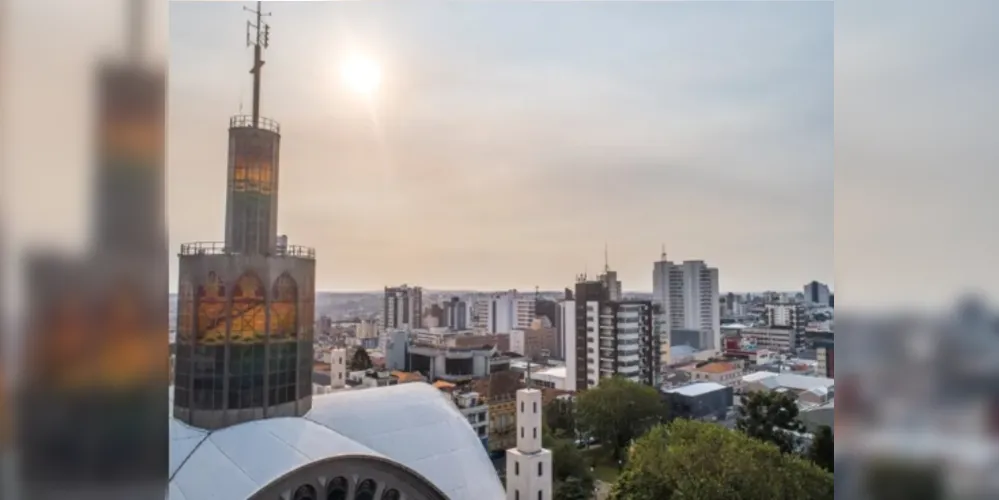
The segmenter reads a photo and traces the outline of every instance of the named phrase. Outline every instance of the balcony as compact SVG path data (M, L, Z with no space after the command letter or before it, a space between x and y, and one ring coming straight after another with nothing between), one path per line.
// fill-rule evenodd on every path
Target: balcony
M180 256L213 255L240 255L240 252L236 252L226 247L225 242L194 242L181 244ZM296 245L287 245L283 246L275 247L273 254L263 254L266 256L289 257L295 257L315 260L315 248Z
M256 128L272 132L276 134L280 134L280 126L276 120L258 116L258 120L256 126L254 126L253 117L252 115L236 115L231 117L230 116L229 127L230 129L237 128Z

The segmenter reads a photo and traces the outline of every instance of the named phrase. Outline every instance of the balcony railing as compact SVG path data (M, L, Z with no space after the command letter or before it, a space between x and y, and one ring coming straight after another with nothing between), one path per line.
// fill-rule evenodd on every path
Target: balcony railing
M276 120L263 117L258 117L257 125L254 127L253 115L235 115L230 118L229 128L257 128L280 134L280 126Z
M181 245L180 255L184 256L205 255L240 255L240 253L227 248L224 242L192 242ZM296 245L287 245L274 248L274 254L265 254L265 256L292 257L296 257L308 259L315 259L315 248Z

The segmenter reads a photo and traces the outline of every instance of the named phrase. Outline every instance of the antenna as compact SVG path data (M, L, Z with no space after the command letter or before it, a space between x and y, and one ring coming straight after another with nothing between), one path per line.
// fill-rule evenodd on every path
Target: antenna
M525 386L526 389L531 389L532 380L531 377L531 360L532 359L528 358L527 363L526 375Z
M260 88L261 80L261 70L264 63L262 59L262 49L269 47L269 25L263 24L262 17L269 16L272 14L262 12L261 1L257 1L257 6L256 10L243 7L243 10L256 15L256 24L247 20L247 46L254 46L254 64L250 71L253 76L253 93L252 116L254 128L259 128ZM255 29L255 38L251 39L251 29Z
M126 30L130 57L136 62L141 59L145 51L145 42L144 44L145 32L146 4L147 0L126 0L127 21Z
M608 248L607 244L605 241L604 256L604 269L605 273L609 273L610 269L609 267Z
M663 242L661 252L661 260L664 261L665 261L667 256L665 244Z

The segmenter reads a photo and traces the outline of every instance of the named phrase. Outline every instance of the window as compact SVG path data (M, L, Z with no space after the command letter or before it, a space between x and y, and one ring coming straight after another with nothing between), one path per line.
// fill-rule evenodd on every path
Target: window
M519 462L516 462L515 460L515 476L519 475Z
M538 493L538 500L543 500L543 495L541 490L539 490Z
M525 408L524 406L524 402L522 401L520 406L522 407L520 409L521 413L523 413Z
M535 402L533 404L533 410L535 414L538 413L538 404L539 403Z
M533 428L533 438L536 439L537 439L537 427Z
M522 439L525 435L525 431L523 425L520 430L521 430L521 434L520 432Z
M538 465L538 475L540 478L543 474L543 463L539 462Z
M520 500L519 490L515 490L515 500Z

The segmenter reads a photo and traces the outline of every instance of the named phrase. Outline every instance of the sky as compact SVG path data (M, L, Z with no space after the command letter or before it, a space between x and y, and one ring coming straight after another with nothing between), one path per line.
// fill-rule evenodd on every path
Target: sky
M722 288L738 290L797 289L812 279L833 281L832 7L824 3L459 3L265 2L272 42L265 55L261 113L282 123L279 228L293 243L316 247L318 290L369 290L407 282L433 288L562 289L582 271L597 272L603 267L604 246L626 289L651 290L652 266L664 244L671 260L704 260L720 269ZM178 2L170 7L169 166L171 244L224 237L227 116L250 109L252 50L245 46L246 3ZM339 73L343 60L358 54L380 63L384 84L370 100L344 87Z
M649 289L651 265L664 242L672 259L703 258L721 269L722 289L796 288L811 278L831 282L834 255L837 304L842 310L949 305L963 292L979 289L999 305L997 206L999 98L996 94L999 3L992 0L878 0L835 2L835 79L829 3L739 2L426 4L407 0L380 14L380 4L294 5L269 1L274 26L268 68L298 64L298 72L265 81L264 111L284 125L281 227L296 242L318 247L320 289L372 289L405 281L433 287L561 288L583 269L599 269L607 239L612 263L629 289ZM38 245L81 248L88 235L94 62L122 53L121 1L6 0L0 37L0 120L0 181L5 256L17 256ZM222 238L226 119L249 97L248 59L240 5L151 2L149 64L171 52L170 244ZM382 59L386 82L379 100L382 136L374 134L368 111L336 81L336 66L350 47ZM807 124L832 121L830 108L835 108L835 183L829 134ZM4 277L21 277L17 259L4 259ZM319 13L295 16L301 8L332 10L328 23ZM20 280L5 280L8 299L16 298ZM443 98L462 99L461 106L440 107ZM613 225L600 223L623 212Z

